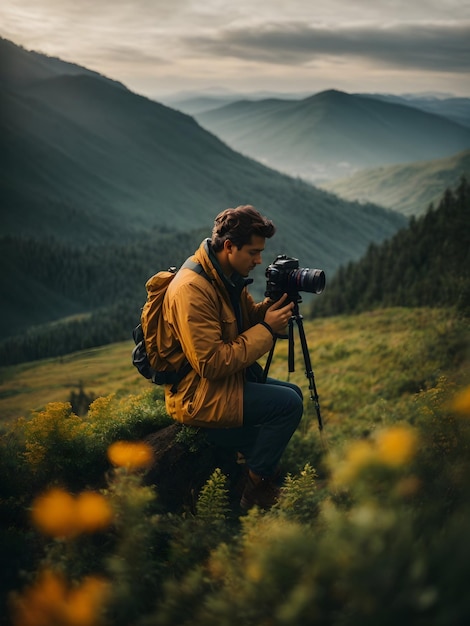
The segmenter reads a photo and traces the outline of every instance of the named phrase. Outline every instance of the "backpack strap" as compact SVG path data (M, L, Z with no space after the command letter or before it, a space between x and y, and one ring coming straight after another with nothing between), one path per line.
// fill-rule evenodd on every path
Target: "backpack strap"
M177 387L180 381L191 371L192 367L190 363L186 359L186 362L181 369L177 372L171 373L170 376L173 375L175 379L170 381L167 378L166 383L171 382L173 383L171 391L174 393L177 391ZM202 275L207 281L211 282L211 280L203 268L202 264L194 261L189 257L183 264L180 268L181 269L185 268L190 269L196 273Z
M193 261L190 256L183 264L180 268L181 269L185 268L190 269L196 273L201 275L205 278L210 282L211 282L211 280L203 268L201 263Z

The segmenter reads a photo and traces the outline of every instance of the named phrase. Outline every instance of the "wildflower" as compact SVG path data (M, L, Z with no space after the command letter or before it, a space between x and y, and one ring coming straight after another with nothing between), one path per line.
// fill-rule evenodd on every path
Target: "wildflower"
M121 467L131 470L149 467L153 460L153 452L150 446L141 442L131 442L119 441L112 444L108 449L108 457L112 464Z
M77 524L82 532L93 532L101 530L109 526L112 520L112 511L106 499L101 494L91 491L80 493L76 500L76 506Z
M12 620L14 626L98 626L100 622L100 613L108 594L109 586L105 580L94 576L87 577L82 583L73 587L69 586L63 576L50 570L44 570L39 575L36 581L21 594L15 594L12 598Z
M106 599L108 591L108 583L103 579L93 576L89 576L77 587L69 590L66 597L66 609L67 619L66 626L94 626L100 622L100 610Z
M75 501L72 495L62 489L54 488L36 499L31 512L33 522L42 533L55 537L72 538L77 534L76 513Z
M95 532L108 526L112 518L112 511L105 498L99 494L91 491L84 492L76 498L62 489L54 488L36 499L32 508L32 521L40 531L49 536L70 539L83 532Z
M345 458L335 469L333 477L334 482L339 485L345 485L353 482L363 468L368 465L376 461L376 454L369 441L361 440L350 444L346 452Z
M463 390L458 393L455 397L452 403L452 407L455 412L465 416L470 416L470 386Z
M376 447L379 460L384 464L395 467L408 463L414 457L417 446L417 436L415 430L406 425L397 425L378 433L376 441Z

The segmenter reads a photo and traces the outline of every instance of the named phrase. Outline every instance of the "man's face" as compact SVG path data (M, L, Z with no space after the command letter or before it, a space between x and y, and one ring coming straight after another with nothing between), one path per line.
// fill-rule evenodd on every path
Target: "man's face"
M263 252L265 245L265 238L260 236L252 235L250 243L243 246L240 250L230 242L225 242L229 244L227 249L228 257L228 261L232 269L238 272L241 276L245 277L258 265L262 263L261 253Z

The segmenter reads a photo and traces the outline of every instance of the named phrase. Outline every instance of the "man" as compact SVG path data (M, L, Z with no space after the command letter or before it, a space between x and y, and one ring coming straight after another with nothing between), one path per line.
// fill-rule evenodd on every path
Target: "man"
M297 386L269 378L263 383L261 367L255 362L272 348L274 336L284 333L292 313L293 303L287 301L286 293L276 303L269 300L256 304L246 288L248 274L260 263L266 240L274 235L276 226L251 206L247 205L223 211L216 217L211 238L204 240L191 259L203 270L200 274L189 268L181 268L169 286L163 304L160 343L161 355L177 372L189 362L191 369L176 388L166 385L165 390L167 412L174 418L185 424L205 428L209 441L235 448L245 456L248 472L247 482L241 498L241 505L245 510L255 505L268 509L275 503L279 495L279 488L276 484L280 459L302 416L303 410L302 392Z

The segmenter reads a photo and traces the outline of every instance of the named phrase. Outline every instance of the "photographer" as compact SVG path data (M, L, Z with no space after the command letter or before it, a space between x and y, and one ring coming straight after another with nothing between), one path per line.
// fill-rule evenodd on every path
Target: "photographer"
M277 483L280 459L302 416L303 410L302 391L295 385L269 378L263 383L262 368L255 362L272 348L275 335L284 333L292 312L293 304L284 293L275 303L268 299L256 304L247 289L249 272L260 264L266 238L274 236L275 226L250 205L224 210L216 217L211 238L204 240L191 259L199 266L199 272L183 266L170 284L163 305L163 319L160 352L171 368L179 371L189 362L191 369L175 388L165 385L166 409L174 419L188 425L205 428L208 439L214 443L232 447L244 455L249 471L240 504L245 510L255 505L268 509L275 503L279 495Z

